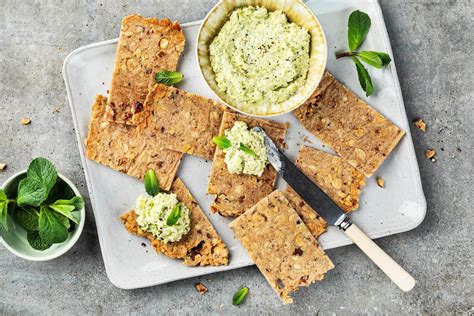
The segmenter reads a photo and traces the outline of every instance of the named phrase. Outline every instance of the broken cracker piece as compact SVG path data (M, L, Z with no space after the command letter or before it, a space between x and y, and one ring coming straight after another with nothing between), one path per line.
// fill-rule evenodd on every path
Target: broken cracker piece
M205 286L201 283L196 283L195 286L196 290L202 295L204 295L208 290L206 286Z
M25 117L21 119L20 122L22 125L29 125L31 123L31 119L26 117Z
M426 132L426 124L422 119L418 119L414 121L415 126L420 130L424 132Z
M3 163L0 163L0 171L2 171L6 169L7 165Z
M385 186L385 182L383 178L379 177L377 177L376 180L377 184L380 188L384 188Z
M431 159L435 157L436 153L435 149L427 149L425 152L425 157L429 159Z
M233 231L257 266L285 305L293 302L290 293L298 290L300 286L308 286L312 283L323 280L325 273L335 266L320 247L315 239L284 195L281 191L276 190L229 224Z

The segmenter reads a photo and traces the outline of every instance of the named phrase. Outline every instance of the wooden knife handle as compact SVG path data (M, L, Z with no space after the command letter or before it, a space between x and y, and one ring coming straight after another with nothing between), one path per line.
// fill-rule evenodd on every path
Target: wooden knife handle
M358 226L353 223L345 230L345 234L375 263L402 291L408 292L414 287L416 282L414 278L368 237Z

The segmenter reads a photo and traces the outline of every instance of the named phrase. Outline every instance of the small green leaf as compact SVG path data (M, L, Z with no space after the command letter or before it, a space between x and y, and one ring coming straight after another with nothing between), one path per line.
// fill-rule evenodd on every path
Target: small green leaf
M27 238L28 242L32 248L42 251L47 249L51 247L52 243L47 243L42 240L40 236L38 231L27 231Z
M244 287L240 289L234 294L232 301L233 305L240 305L247 294L249 290L249 288L248 287Z
M15 213L15 221L26 230L29 231L38 231L39 229L39 211L33 207L26 205L25 206L21 208L17 208L17 210Z
M181 215L181 204L179 203L175 205L166 220L166 224L169 226L175 225L177 222Z
M164 70L159 72L155 75L155 79L156 83L161 84L168 85L166 86L171 86L178 83L184 79L184 75L182 73L175 71L168 71Z
M8 203L6 202L1 202L0 205L0 223L6 231L9 231L8 218Z
M0 189L0 203L4 202L8 202L8 198L6 194L3 190L4 189Z
M145 188L146 192L151 196L155 196L158 194L159 190L159 186L158 179L157 179L155 171L152 169L148 169L145 174L144 180Z
M68 218L77 224L78 224L78 220L73 216L74 215L70 212L79 211L84 207L84 202L82 198L78 196L76 196L71 199L67 200L58 200L54 202L55 203L49 205L49 209L50 208L60 214Z
M361 52L357 52L356 55L364 62L370 65L379 69L382 68L383 64L382 60L379 56L379 55L373 52L369 51L363 51Z
M47 244L51 243L59 243L63 242L67 239L69 234L68 231L58 219L55 215L53 211L41 205L39 217L39 235L42 241Z
M69 231L69 229L71 226L69 218L60 214L61 213L54 213L54 214L62 225Z
M366 36L371 26L371 20L367 13L357 10L351 13L348 20L348 42L350 51L353 51L360 47Z
M231 147L232 145L229 139L228 139L224 136L214 136L212 139L213 142L221 149L226 149Z
M366 96L370 96L373 92L373 86L370 75L369 74L367 70L362 64L356 57L352 57L355 63L357 71L360 84L362 88L366 93Z
M44 183L39 180L35 178L30 178L28 177L23 179L19 182L18 191L17 204L20 206L29 205L34 206L38 206L45 201L48 195L48 190Z
M251 156L256 157L257 157L256 153L251 149L242 143L240 143L239 148L242 151Z
M46 187L47 196L55 184L57 179L57 172L55 166L48 160L42 157L38 157L31 162L28 168L27 173L27 178L34 179L40 182Z

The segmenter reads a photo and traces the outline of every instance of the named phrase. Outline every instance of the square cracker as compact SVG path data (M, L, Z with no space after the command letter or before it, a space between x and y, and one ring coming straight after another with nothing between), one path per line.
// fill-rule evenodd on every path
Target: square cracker
M295 165L317 185L322 190L346 212L356 210L359 205L359 196L361 189L365 184L365 175L350 165L340 157L309 147L303 145L300 150L296 158ZM297 212L316 238L326 230L326 221L317 215L317 210L313 210L290 186L287 186L285 194Z
M158 178L160 187L166 191L170 188L183 154L172 150L162 149L159 140L155 139L149 139L139 134L135 127L111 122L107 121L104 116L107 100L106 96L97 95L92 110L92 116L89 126L89 132L85 141L86 151L86 156L90 159L116 170L137 178L142 179L147 169L151 168L155 170Z
M329 146L350 164L370 177L379 167L401 139L404 132L358 97L326 71L319 85L309 99L294 112L303 126Z
M212 166L208 188L208 193L217 195L216 196L211 206L211 212L217 212L221 215L226 216L237 216L243 213L247 209L272 192L277 174L275 170L271 165L267 165L261 177L253 175L237 174L231 174L228 170L224 160L225 154L222 149L217 148L215 152L214 159ZM231 128L236 121L243 121L251 128L258 126L262 127L269 136L274 140L276 144L282 147L288 126L287 124L279 123L228 112L225 112L220 126L219 135L223 135L226 130Z
M123 18L120 33L110 91L110 96L106 112L107 120L121 123L132 124L132 117L133 113L142 109L148 91L155 84L154 75L161 70L176 70L179 58L184 49L185 38L180 26L177 22L172 22L166 18L159 20L155 18L145 18L138 15L133 15Z
M134 115L133 121L143 133L154 137L159 137L166 148L185 153L194 155L211 160L214 154L215 146L212 139L218 132L225 106L212 100L172 87L158 84L148 93L145 103L143 111Z
M325 272L335 267L315 239L281 191L276 190L229 224L235 234L247 251L252 259L281 299L286 304L293 302L290 293L298 290L300 286L308 286L312 283L323 280Z
M172 258L184 259L183 264L189 266L200 266L211 265L215 266L228 264L229 256L228 249L207 218L195 200L182 181L178 178L176 178L170 190L177 195L178 200L190 209L191 228L187 235L181 240L177 242L165 243L159 240L152 234L142 230L136 222L136 214L134 210L128 212L122 215L121 219L127 231L136 235L149 239L156 251Z

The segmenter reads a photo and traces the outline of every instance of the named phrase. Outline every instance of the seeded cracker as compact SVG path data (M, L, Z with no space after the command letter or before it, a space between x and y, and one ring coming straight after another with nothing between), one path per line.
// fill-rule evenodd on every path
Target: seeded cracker
M182 181L178 178L176 178L170 190L177 195L178 200L190 209L191 230L180 241L166 244L158 240L150 233L141 230L136 222L136 216L133 210L128 212L120 217L127 231L141 237L145 237L149 239L157 252L172 258L184 259L183 264L188 266L223 265L227 265L229 253L227 248L195 200Z
M218 133L219 127L225 107L221 104L209 99L168 86L157 84L149 93L146 100L143 111L134 115L133 119L133 123L137 125L141 132L154 138L158 136L166 148L212 160L214 152L215 146L211 138Z
M359 205L359 196L361 189L365 184L365 175L337 156L309 147L303 145L300 150L296 158L295 165L346 212L356 210ZM325 232L327 224L308 204L289 186L287 186L285 194L299 215L303 220L313 235L317 237Z
M264 276L285 304L293 303L290 293L298 290L300 286L308 286L312 283L323 280L325 272L335 267L319 246L316 240L305 225L282 192L277 190L270 194L229 224L240 241Z
M178 166L182 157L182 153L164 149L160 146L160 142L156 139L151 140L139 134L136 128L132 126L128 126L107 121L104 117L104 114L107 102L107 98L97 94L92 111L92 116L89 126L89 133L85 141L86 149L86 154L88 158L111 168L137 178L142 179L147 169L151 168L155 170L161 188L165 190L169 189L175 176Z
M184 49L185 38L180 26L177 22L172 22L166 18L159 20L155 18L145 18L138 15L133 15L123 18L113 72L110 93L110 97L106 112L107 120L119 123L132 124L132 114L141 111L148 91L155 84L154 77L156 73L162 70L176 70L179 58Z
M273 166L267 165L261 177L253 175L239 174L230 174L224 161L225 155L222 149L217 148L215 152L214 159L212 166L208 188L208 193L216 195L211 207L211 212L216 212L223 216L237 216L243 213L247 209L254 205L260 200L272 192L277 174ZM236 121L243 121L251 128L258 126L262 127L269 136L281 147L283 144L288 125L271 121L253 118L246 116L225 112L222 121L220 129L216 134L223 135L225 130L231 128Z
M321 82L311 97L294 112L303 126L329 146L350 164L370 177L395 147L404 134L404 132L359 98L332 76L329 72L325 72Z

